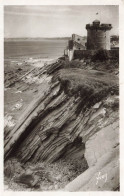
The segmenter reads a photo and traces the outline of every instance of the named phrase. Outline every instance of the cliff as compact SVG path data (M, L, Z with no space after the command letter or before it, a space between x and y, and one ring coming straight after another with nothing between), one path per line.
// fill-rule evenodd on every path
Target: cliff
M62 60L57 61L59 62L43 67L40 71L40 77L51 77L52 78L47 89L42 92L39 97L30 104L20 118L18 122L11 132L7 132L5 135L5 163L12 157L15 157L24 164L28 162L35 163L41 162L50 163L54 163L60 160L80 160L80 164L84 157L87 162L88 166L85 171L66 186L63 190L72 191L85 191L118 190L119 184L119 124L119 117L118 113L119 103L119 96L118 77L114 72L110 73L104 70L97 70L90 66L88 66L83 62L79 68L75 65L79 64L75 61L73 66ZM99 178L102 175L107 175L106 179Z

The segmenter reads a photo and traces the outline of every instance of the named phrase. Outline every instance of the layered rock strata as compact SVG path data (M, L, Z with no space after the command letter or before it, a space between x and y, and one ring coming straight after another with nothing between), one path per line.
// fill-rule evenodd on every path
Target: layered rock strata
M66 187L65 190L71 191L106 190L115 190L119 185L119 166L116 167L119 158L118 153L119 140L118 137L119 133L118 124L119 119L118 112L118 89L117 78L114 76L111 81L107 81L108 76L112 77L111 75L104 73L91 70L89 72L78 70L82 76L82 80L80 84L79 80L80 75L76 76L77 69L72 69L70 74L69 69L63 69L59 71L61 64L57 63L53 70L50 66L47 70L47 75L51 74L54 76L51 82L50 88L45 92L27 108L14 129L5 136L5 160L11 156L15 156L19 158L19 160L25 163L29 161L36 163L39 161L54 162L61 158L72 157L75 159L82 159L85 155L89 168L85 172ZM98 172L107 173L108 179L107 179L110 183L106 184L106 182L99 186L99 184L96 185L96 176Z

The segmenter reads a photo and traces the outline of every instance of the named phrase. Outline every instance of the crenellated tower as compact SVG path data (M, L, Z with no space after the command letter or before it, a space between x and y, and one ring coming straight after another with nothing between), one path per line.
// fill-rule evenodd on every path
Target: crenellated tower
M100 24L100 21L98 20L94 20L92 24L88 24L86 25L87 33L87 42L86 47L87 45L87 50L96 50L101 49L110 50L110 30L112 29L112 25L110 24Z

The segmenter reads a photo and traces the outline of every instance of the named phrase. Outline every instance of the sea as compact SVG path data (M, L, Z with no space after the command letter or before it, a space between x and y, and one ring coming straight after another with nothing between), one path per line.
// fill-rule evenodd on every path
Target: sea
M45 39L40 41L38 40L22 41L5 41L4 44L4 59L5 61L9 59L9 60L16 59L32 58L33 59L41 58L46 59L51 59L60 57L64 55L64 49L67 47L68 41L67 39Z

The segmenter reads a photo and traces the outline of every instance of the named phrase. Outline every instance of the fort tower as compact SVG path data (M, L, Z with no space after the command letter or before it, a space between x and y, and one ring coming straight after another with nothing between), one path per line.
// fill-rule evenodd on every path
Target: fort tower
M110 50L110 30L112 29L112 25L110 24L100 24L100 21L98 20L94 20L92 24L88 24L86 25L87 33L87 45L86 43L87 50L96 50L101 49Z

